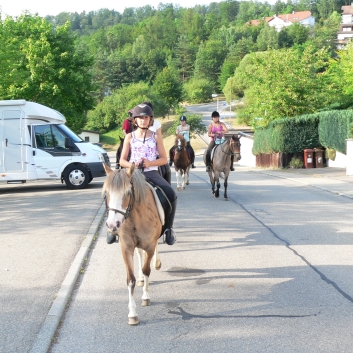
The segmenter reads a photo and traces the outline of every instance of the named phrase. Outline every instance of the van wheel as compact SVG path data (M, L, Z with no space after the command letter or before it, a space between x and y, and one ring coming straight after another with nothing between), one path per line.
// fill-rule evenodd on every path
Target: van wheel
M67 168L64 174L64 180L66 184L66 186L70 189L82 189L86 187L90 181L90 177L89 173L86 168L80 165L78 166L74 166L74 165Z

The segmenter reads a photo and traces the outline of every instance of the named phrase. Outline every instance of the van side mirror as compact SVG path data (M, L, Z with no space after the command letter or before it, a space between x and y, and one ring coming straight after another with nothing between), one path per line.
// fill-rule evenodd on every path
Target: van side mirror
M70 138L69 137L65 137L65 148L71 149L73 145L72 146L72 142Z

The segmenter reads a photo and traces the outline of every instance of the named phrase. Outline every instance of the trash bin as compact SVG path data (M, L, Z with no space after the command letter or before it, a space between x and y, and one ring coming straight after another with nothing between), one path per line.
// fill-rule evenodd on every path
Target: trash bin
M324 150L320 148L316 148L314 149L315 159L315 167L318 168L323 168L324 166L324 155L323 157Z
M313 168L314 166L314 153L313 149L305 149L304 152L304 164L305 168Z

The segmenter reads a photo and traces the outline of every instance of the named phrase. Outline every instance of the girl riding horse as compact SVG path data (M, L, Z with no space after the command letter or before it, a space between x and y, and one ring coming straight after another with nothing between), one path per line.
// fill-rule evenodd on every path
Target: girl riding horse
M137 129L125 137L123 148L120 160L121 167L128 168L134 163L139 167L146 177L146 179L161 187L171 204L172 209L166 220L165 229L165 240L168 245L173 245L176 239L176 236L172 227L175 215L177 203L177 198L172 186L158 173L158 167L167 164L167 159L162 137L160 134L152 132L149 127L153 125L153 112L150 106L146 104L139 104L133 110L133 118L136 125ZM128 157L131 151L130 160Z

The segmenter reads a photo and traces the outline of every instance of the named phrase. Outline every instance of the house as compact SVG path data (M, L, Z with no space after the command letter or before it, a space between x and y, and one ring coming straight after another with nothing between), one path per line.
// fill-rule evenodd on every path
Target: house
M274 27L278 33L285 27L287 27L295 23L299 23L305 26L314 26L315 22L315 18L312 16L310 11L293 12L294 11L290 14L286 14L276 15L269 17L263 18L263 21L267 22L269 26ZM253 20L248 23L252 25L258 26L261 22L260 20Z
M81 134L78 135L86 142L97 143L101 142L100 141L100 135L101 133L96 131L88 130L82 130Z
M337 48L340 49L344 48L347 43L353 38L353 3L351 3L351 5L346 6L342 6L341 9L343 12L341 16L342 19L340 27L338 32L337 39Z

